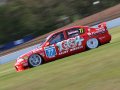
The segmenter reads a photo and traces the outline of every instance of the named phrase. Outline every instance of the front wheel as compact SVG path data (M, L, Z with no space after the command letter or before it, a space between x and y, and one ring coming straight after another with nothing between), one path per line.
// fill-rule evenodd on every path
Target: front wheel
M31 67L35 67L40 65L40 63L41 65L43 61L41 56L37 54L34 54L30 56L28 60L29 66Z
M88 40L86 44L87 44L87 48L89 49L93 49L98 47L99 45L99 43L97 39L96 38L92 38Z

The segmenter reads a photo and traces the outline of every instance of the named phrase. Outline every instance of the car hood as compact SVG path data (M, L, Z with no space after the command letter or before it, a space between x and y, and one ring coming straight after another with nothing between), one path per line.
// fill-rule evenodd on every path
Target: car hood
M20 58L25 59L26 59L31 55L34 53L37 53L42 51L42 50L41 46L40 48L36 48L22 55L17 58L17 60L22 59Z

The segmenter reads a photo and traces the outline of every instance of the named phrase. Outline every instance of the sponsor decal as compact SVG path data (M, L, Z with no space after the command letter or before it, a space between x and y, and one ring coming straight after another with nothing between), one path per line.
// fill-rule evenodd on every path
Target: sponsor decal
M52 58L56 56L56 50L54 46L47 46L49 47L45 47L45 53L48 58Z
M75 34L73 33L78 33L78 30L75 31L75 30L68 32L68 35Z
M68 52L69 50L72 51L82 48L83 48L82 43L82 42L84 39L79 36L76 36L78 37L67 39L69 40L65 40L61 42L59 42L55 45L58 47L59 53L60 54L64 54Z
M89 30L88 34L87 32L88 36L92 37L90 36L96 36L100 34L103 34L107 31L103 28L98 28L98 30L97 28L95 32L91 32L89 28L88 32Z

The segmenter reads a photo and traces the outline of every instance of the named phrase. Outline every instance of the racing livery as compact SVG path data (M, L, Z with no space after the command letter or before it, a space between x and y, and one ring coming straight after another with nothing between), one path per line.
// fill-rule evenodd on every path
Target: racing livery
M75 26L58 31L50 35L46 38L43 41L39 48L37 48L17 58L15 65L15 68L17 72L25 70L29 68L35 67L40 65L46 62L52 61L57 59L65 57L71 55L81 52L85 51L85 50L97 48L99 46L103 44L109 43L111 39L111 36L108 31L106 25L106 23L102 23L98 25L98 28L96 28L85 26Z

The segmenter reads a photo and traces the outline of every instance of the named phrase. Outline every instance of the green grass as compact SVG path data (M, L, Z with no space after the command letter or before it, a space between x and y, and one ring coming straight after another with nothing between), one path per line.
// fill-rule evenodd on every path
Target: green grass
M16 73L13 67L13 62L2 65L0 65L0 90L120 90L120 27L116 27L109 31L112 35L112 39L111 43L104 45L103 45L96 49L91 50L81 53L71 56L45 64L41 66L37 67L18 73Z

